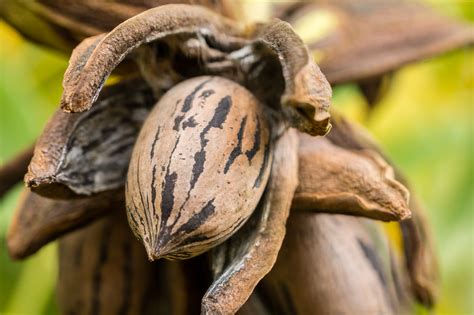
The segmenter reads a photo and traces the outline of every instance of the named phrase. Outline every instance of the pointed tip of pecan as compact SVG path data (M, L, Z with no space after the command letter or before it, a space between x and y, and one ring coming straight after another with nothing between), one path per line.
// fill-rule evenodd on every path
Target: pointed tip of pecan
M151 262L155 261L161 258L162 256L159 250L158 251L147 243L144 243L144 245L148 260Z

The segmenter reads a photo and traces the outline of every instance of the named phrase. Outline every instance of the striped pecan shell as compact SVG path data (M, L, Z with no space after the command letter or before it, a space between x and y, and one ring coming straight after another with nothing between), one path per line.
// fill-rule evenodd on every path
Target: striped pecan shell
M271 163L270 132L263 106L243 87L224 78L205 76L188 80L174 87L161 98L146 120L135 145L127 177L126 198L128 218L133 231L143 242L151 260L161 257L174 258L187 258L197 255L222 242L242 226L255 208L265 188Z

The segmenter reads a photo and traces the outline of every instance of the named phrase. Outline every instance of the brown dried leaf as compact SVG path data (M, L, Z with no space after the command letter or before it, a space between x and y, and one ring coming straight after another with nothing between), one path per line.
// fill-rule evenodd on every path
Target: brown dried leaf
M408 275L401 260L390 247L384 234L376 222L362 218L329 214L317 214L309 212L292 212L287 224L287 234L275 265L270 273L263 279L258 288L265 305L269 307L273 314L409 314L413 305L413 299L408 290L409 284Z
M299 210L321 211L362 216L386 221L407 219L410 215L410 211L408 207L409 193L407 189L395 179L392 167L385 162L382 157L372 150L350 150L339 147L333 144L328 140L323 138L315 138L304 134L300 134L299 163L299 185L293 200L293 208Z
M203 298L201 314L234 314L247 300L260 280L270 271L275 262L285 235L285 226L289 213L292 197L297 185L297 175L298 163L297 154L298 140L295 130L289 129L275 142L275 150L271 174L266 191L258 207L247 224L225 243L215 249L212 260L213 264L212 268L215 275L215 279Z
M344 0L327 1L315 0L311 2L297 3L279 11L279 17L296 26L297 30L309 34L314 33L316 39L310 39L306 42L318 61L322 71L329 81L333 84L372 78L397 69L407 63L430 57L454 49L474 43L474 34L472 26L451 20L435 12L430 8L414 1L384 0L364 0L360 1ZM328 20L329 28L326 24L318 27L321 20ZM325 30L327 26L327 32L324 36L319 33ZM297 28L302 22L304 29Z
M437 297L439 277L437 265L437 260L434 249L434 243L425 209L419 205L414 197L412 197L409 206L412 212L412 218L399 222L403 233L405 254L407 267L410 271L412 286L415 294L420 302L429 307L433 305ZM385 160L389 161L375 142L365 130L347 120L339 114L332 112L333 120L333 130L325 137L338 146L349 149L371 149L383 156ZM395 178L405 186L409 187L405 178L395 167Z
M69 114L58 110L48 123L42 135L38 140L35 149L34 155L25 178L25 183L34 191L43 196L54 198L68 198L80 195L89 195L121 187L125 184L125 178L133 146L142 124L155 100L147 86L142 81L128 81L105 89L103 96L98 100L93 110L87 113Z
M265 188L271 164L271 152L269 142L270 132L264 108L246 89L232 81L223 78L204 76L187 80L177 85L163 96L145 121L133 152L127 177L126 195L127 199L127 211L132 229L143 242L151 260L163 257L181 259L195 256L224 241L245 223L260 199Z
M238 6L234 1L224 0L131 0L124 1L94 0L41 0L33 1L1 0L0 5L0 17L16 28L26 38L38 43L68 53L83 39L109 31L125 20L150 8L171 3L190 3L205 6L227 17L234 18L238 15Z
M133 236L128 226L122 205L115 214L106 217L82 229L64 237L59 240L59 274L57 286L58 303L61 313L66 314L72 313L89 314L161 314L184 315L186 299L184 291L184 280L177 265L172 263L163 261L158 264L152 264L148 262L145 251L141 245ZM182 304L176 303L178 298Z
M10 256L15 259L20 259L25 258L33 254L46 244L64 234L79 228L105 214L123 207L124 200L123 195L123 191L113 191L90 198L63 201L45 198L29 191L25 191L21 202L16 210L13 218L10 224L7 237L7 245Z

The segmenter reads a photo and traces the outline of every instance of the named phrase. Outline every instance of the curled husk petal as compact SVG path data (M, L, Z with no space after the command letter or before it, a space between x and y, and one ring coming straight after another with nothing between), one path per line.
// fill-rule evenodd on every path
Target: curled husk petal
M129 19L115 28L100 41L91 54L87 56L87 61L79 65L75 63L69 65L74 71L67 71L63 83L64 90L61 102L63 110L77 112L88 110L97 98L100 90L113 69L134 49L141 45L161 38L172 33L193 33L199 30L231 36L239 34L241 30L228 20L204 8L185 5L167 5L148 10Z
M409 197L409 192L402 184L395 180L393 168L385 162L382 157L372 150L351 150L338 147L325 138L314 138L300 133L299 164L299 185L293 201L293 208L299 210L324 211L362 216L386 221L407 219L410 215L410 211L408 207Z
M247 224L226 242L215 249L213 253L213 263L212 267L215 277L214 281L203 298L201 314L233 314L240 308L249 297L258 283L271 269L275 262L286 232L285 226L289 213L293 195L298 183L297 175L298 167L297 149L298 145L298 138L295 130L289 129L275 143L275 149L272 170L266 191L258 207Z
M413 306L413 297L410 293L408 274L403 263L403 258L398 256L388 241L378 222L358 217L306 212L292 212L287 225L288 232L274 268L259 284L258 291L271 312L285 315L296 314L410 314Z
M155 106L143 126L134 149L127 177L126 195L128 216L132 230L143 242L151 260L163 257L182 259L197 255L224 241L243 225L255 208L265 188L271 163L270 131L264 108L249 91L232 81L218 77L203 76L187 80L177 85L167 92Z
M74 200L58 200L42 197L30 191L25 191L21 201L15 212L7 233L7 246L10 256L14 259L23 259L33 254L45 245L62 235L86 225L97 218L123 207L124 200L123 195L123 191L112 191L98 195L98 196Z
M57 198L68 198L80 195L85 196L119 188L124 186L126 174L133 146L141 126L155 100L150 89L140 80L125 82L106 88L93 110L86 113L70 114L58 110L47 124L43 133L36 143L34 154L25 177L26 184L35 192L46 197Z
M321 135L327 133L330 128L328 108L330 103L331 89L324 76L313 61L305 45L287 23L276 20L267 24L251 26L244 28L202 7L183 5L168 5L149 10L124 22L102 38L98 43L92 41L79 45L89 47L79 49L72 59L63 81L64 90L61 102L64 111L77 112L88 110L97 98L104 82L116 67L126 58L131 58L137 62L143 76L153 89L166 89L187 78L204 74L212 74L226 77L241 84L251 90L259 100L268 105L281 108L293 126L312 135Z
M324 135L330 130L329 115L328 111L332 94L331 87L317 65L313 61L306 46L300 38L294 31L288 23L276 19L258 28L255 37L257 42L264 42L277 56L280 61L285 85L283 94L281 97L281 103L293 126L304 132L313 135Z

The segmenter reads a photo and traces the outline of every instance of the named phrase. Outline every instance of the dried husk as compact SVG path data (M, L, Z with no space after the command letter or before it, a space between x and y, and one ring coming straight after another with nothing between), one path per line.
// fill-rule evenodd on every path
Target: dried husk
M129 18L151 8L171 3L185 3L201 5L230 18L237 18L239 14L239 6L234 1L226 0L132 0L123 1L117 0L112 1L106 0L41 0L33 1L1 0L0 5L0 17L16 28L26 38L42 45L59 50L68 54L80 41L88 37L112 30L117 25Z
M89 109L97 98L100 90L113 69L134 49L142 45L159 39L171 34L183 34L196 33L202 30L212 35L219 34L219 36L232 38L243 31L230 20L224 18L209 10L202 7L185 5L166 5L148 10L131 18L117 26L100 41L96 47L91 47L91 53L77 60L72 60L65 75L63 83L64 90L61 102L63 109L67 111L80 112Z
M134 237L127 224L123 205L115 213L99 220L93 224L64 237L59 240L59 275L57 283L57 295L60 312L64 314L74 313L85 314L170 314L175 315L186 314L186 300L185 281L179 266L165 261L155 264L149 263L145 252L141 245Z
M407 189L395 179L393 168L385 162L383 158L373 150L353 150L342 148L331 143L328 139L311 137L300 132L299 165L299 185L294 197L292 209L297 210L306 210L356 215L384 221L401 220L410 217L410 211L408 207L409 193Z
M122 208L124 203L123 191L112 191L93 197L75 200L57 200L45 198L29 191L24 191L21 201L15 212L9 227L7 235L7 246L10 256L14 259L23 259L33 254L48 243L63 235L81 227L106 214Z
M306 212L292 212L287 224L288 232L274 268L262 281L257 290L270 313L289 314L408 314L413 304L413 299L409 292L409 284L408 275L402 260L391 247L377 222L357 217Z
M331 128L329 121L330 116L328 112L332 95L331 87L317 65L313 61L306 46L300 38L295 33L289 24L276 19L256 29L256 34L252 36L256 39L257 43L262 42L267 46L277 55L281 65L281 69L284 80L284 91L280 99L283 111L292 125L301 131L313 135L325 135ZM259 78L261 82L265 82L265 78Z
M406 261L406 265L410 272L411 285L415 295L421 303L428 307L433 306L438 295L439 272L432 233L430 228L425 209L421 207L415 196L411 196L409 207L412 214L411 218L400 222L404 242L403 246L405 253ZM373 150L381 155L387 161L393 165L390 161L383 153L374 140L364 129L352 123L336 112L332 112L332 118L333 128L326 138L336 145L346 149L355 150L368 149ZM399 170L394 167L395 175L395 179L402 183L404 186L409 187L406 180Z
M227 241L215 249L212 254L212 269L215 279L203 298L201 314L234 314L247 300L260 280L270 271L275 262L286 232L285 224L290 211L291 201L298 182L297 176L298 168L298 160L297 156L298 138L295 130L290 129L282 134L275 142L275 149L271 175L264 195L258 207L247 224ZM259 307L255 305L247 305L247 308Z
M251 26L245 28L204 8L185 5L167 5L146 11L122 23L96 43L96 39L81 43L74 53L63 81L64 90L61 102L64 111L77 112L88 110L97 98L104 82L116 67L126 58L133 58L139 65L143 76L153 89L166 89L187 78L204 74L212 74L227 77L243 85L253 92L263 103L276 107L283 104L282 109L293 126L312 135L325 134L330 129L328 109L332 90L317 66L312 60L304 44L287 23L276 20L267 24Z
M291 4L275 10L276 16L296 26L297 33L303 33L307 34L306 42L326 77L331 84L370 79L395 70L408 63L431 57L441 53L472 44L474 40L474 34L470 25L453 20L440 14L423 4L413 1L387 0L364 0L360 1L342 0L329 1L315 0Z
M140 80L132 80L123 82L105 89L103 95L96 103L94 109L86 113L70 114L58 110L49 121L37 143L25 179L27 186L40 195L53 198L69 198L79 196L86 196L123 187L133 146L142 124L155 100L149 88Z
M176 258L187 258L197 255L222 242L243 225L256 206L265 188L271 163L270 130L264 108L251 93L236 83L223 78L206 76L190 79L179 84L165 94L156 105L144 124L134 149L127 178L126 197L129 220L132 230L143 242L151 261L161 257Z

